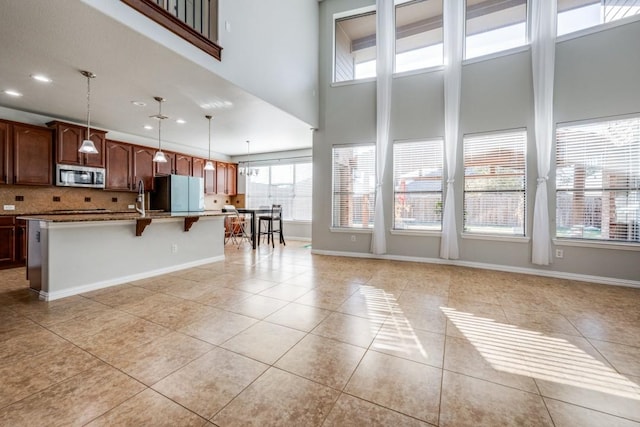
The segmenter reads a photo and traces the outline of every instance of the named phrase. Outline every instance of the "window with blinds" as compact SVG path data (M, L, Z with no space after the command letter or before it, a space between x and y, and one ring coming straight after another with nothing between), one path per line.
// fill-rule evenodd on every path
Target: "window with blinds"
M640 0L558 0L557 5L557 35L559 36L602 24L619 20L636 15L640 14Z
M443 0L411 0L396 5L395 12L396 39L395 44L395 72L402 72L442 65L443 61Z
M332 226L339 228L373 228L374 212L375 182L375 144L362 145L334 146L332 152L333 178L332 207Z
M500 132L488 134L466 135L463 142L464 146L464 233L470 233L509 236L525 236L526 199L526 130L521 130Z
M407 142L394 142L393 149L394 214L393 224L395 230L441 230L442 218L443 147L443 139Z
M527 0L511 0L507 1L485 0L466 0L465 59L473 58L509 49L527 44Z
M312 162L281 164L256 167L258 174L247 177L247 207L255 208L277 204L282 205L282 215L284 220L305 221L311 221L312 217Z
M640 243L640 117L578 125L561 126L556 129L556 231L557 238L587 239L608 241L613 240Z

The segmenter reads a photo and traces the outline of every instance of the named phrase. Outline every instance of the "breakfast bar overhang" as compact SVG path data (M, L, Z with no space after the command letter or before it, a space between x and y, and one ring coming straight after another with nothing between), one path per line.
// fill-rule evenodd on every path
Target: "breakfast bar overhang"
M28 251L27 274L31 289L39 293L40 298L49 301L103 288L224 260L224 219L226 214L218 212L153 213L143 217L133 214L44 215L22 217L28 222ZM142 219L144 226L139 225Z

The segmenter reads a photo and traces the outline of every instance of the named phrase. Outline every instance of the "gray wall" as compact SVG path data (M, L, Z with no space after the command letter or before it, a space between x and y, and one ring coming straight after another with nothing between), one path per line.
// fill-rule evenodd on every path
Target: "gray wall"
M332 66L333 14L373 4L372 0L324 0L320 5L320 126L314 137L314 202L313 249L323 251L369 253L370 234L331 232L331 149L334 144L375 142L375 81L331 86ZM640 35L640 21L557 43L554 117L556 123L640 112L640 50L637 45ZM527 236L531 233L537 174L536 155L533 134L533 100L530 50L525 50L507 55L463 65L457 177L462 175L462 135L470 133L517 128L528 128ZM500 268L550 270L559 274L577 274L640 281L639 252L614 249L563 246L564 259L556 259L548 268L531 264L531 243L460 239L460 261L495 265ZM442 137L444 132L443 71L436 71L393 78L391 140ZM391 256L426 258L439 258L440 236L410 236L390 234L392 201L392 159L389 152L384 183L385 225L387 232L387 253ZM462 229L462 179L456 179L456 205L458 234ZM555 202L554 181L555 175L552 170L549 189L552 238L555 230Z

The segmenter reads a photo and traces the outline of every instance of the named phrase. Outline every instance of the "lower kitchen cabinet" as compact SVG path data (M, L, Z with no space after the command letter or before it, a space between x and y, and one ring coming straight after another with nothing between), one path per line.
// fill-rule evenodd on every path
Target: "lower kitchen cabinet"
M26 257L26 224L24 220L17 220L15 216L2 216L0 219L0 268L10 268L25 265Z

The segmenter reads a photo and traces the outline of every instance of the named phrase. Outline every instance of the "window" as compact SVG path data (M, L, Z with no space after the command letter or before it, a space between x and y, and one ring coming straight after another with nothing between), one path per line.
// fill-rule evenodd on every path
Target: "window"
M376 77L376 12L369 12L335 20L335 47L334 70L334 82L339 82L372 77Z
M468 59L506 50L515 47L526 45L527 41L527 0L466 0L466 27L465 58Z
M258 170L258 175L247 176L247 206L253 208L275 204L281 204L283 209L282 214L285 220L311 221L312 217L312 162L281 164L251 168Z
M513 236L525 236L526 190L526 130L518 130L478 135L468 135L464 137L464 232L486 234Z
M442 0L413 0L396 5L395 16L396 35L395 46L395 72L401 72L443 65L443 11Z
M558 0L557 7L557 35L559 36L601 24L618 20L640 14L640 0Z
M567 238L640 242L640 117L630 119L614 120L588 124L557 127L556 134L556 237Z
M344 146L333 146L333 186L332 209L332 226L340 228L369 228L373 227L375 187L375 144Z
M393 146L394 205L394 229L401 230L441 230L442 206L443 139L425 141L407 142L396 142Z

